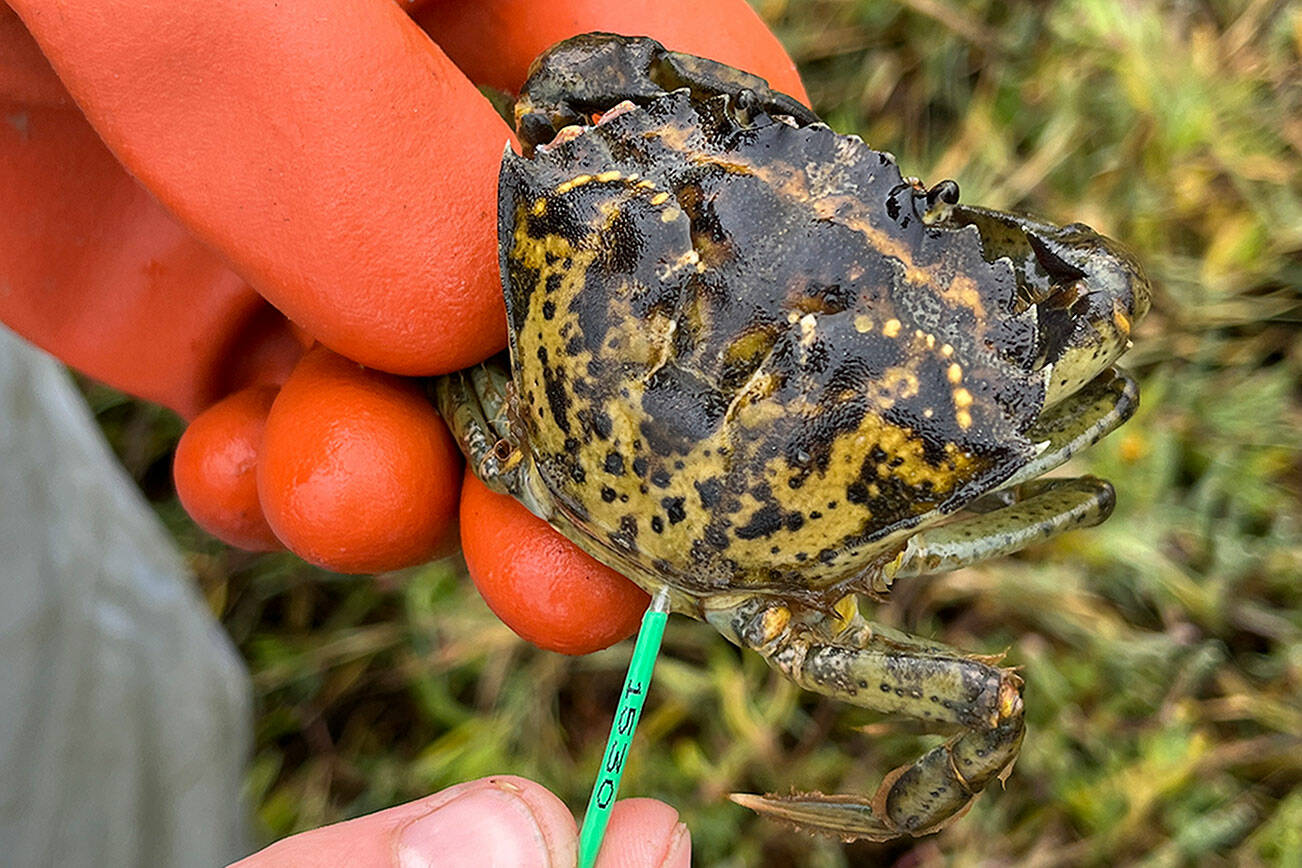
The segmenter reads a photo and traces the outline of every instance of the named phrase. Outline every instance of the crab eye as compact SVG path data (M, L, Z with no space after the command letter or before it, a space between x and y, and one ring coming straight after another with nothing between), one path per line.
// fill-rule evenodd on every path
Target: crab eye
M959 186L955 181L947 179L939 182L924 194L924 204L923 219L929 226L948 220L959 199Z
M1064 260L1053 248L1049 242L1032 232L1027 231L1026 236L1038 262L1044 269L1053 282L1063 284L1068 284L1077 281L1086 276L1086 272Z
M513 448L509 441L504 438L497 441L492 449L493 455L498 461L505 462L511 455Z
M743 88L737 92L733 100L735 116L739 124L743 126L750 126L756 114L762 110L759 99L753 91L747 88Z
M555 135L555 131L551 123L545 114L538 112L530 112L519 118L518 125L519 133L522 139L536 146L550 142Z
M959 185L953 179L946 179L935 184L926 194L928 210L936 207L937 203L941 203L952 206L958 203L960 195Z

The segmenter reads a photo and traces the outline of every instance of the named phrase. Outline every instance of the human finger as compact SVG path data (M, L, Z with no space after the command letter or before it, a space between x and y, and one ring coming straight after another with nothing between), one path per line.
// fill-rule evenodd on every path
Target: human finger
M615 803L595 868L688 868L691 863L691 838L686 825L680 822L678 811L664 803L650 798L630 798Z
M577 829L565 804L539 784L516 776L496 776L456 785L431 796L401 806L285 839L236 864L237 868L320 868L342 864L364 868L415 868L434 865L450 868L500 865L515 868L548 868L575 864Z
M42 0L11 0L63 82L112 151L181 222L220 253L267 298L326 346L372 367L403 374L430 374L464 367L503 348L506 318L497 277L496 184L501 151L513 135L491 106L397 4L360 0L318 0L311 4L251 4L234 0L188 3L109 0L54 6Z
M286 374L301 349L286 320L208 249L196 241L123 171L76 109L7 103L0 126L0 212L13 218L0 220L0 321L69 364L116 387L168 406L190 418L226 393L255 382L274 382Z

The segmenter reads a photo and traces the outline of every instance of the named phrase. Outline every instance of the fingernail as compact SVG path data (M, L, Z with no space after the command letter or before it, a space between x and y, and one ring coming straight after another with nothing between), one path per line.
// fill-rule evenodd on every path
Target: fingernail
M686 825L680 822L675 826L665 857L661 863L660 868L690 868L691 860L691 839Z
M414 820L401 830L397 843L398 863L402 868L476 866L495 865L546 868L549 863L546 842L538 822L526 802L517 795L520 788L488 786L462 795L430 813Z

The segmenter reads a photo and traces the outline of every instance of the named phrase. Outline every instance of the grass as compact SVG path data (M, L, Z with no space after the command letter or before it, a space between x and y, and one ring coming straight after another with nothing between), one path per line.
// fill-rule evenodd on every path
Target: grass
M1116 481L1120 504L1110 522L982 567L909 583L875 612L878 621L979 652L1006 649L1025 674L1030 734L1006 791L985 794L962 822L917 843L847 845L793 835L725 801L726 792L802 789L871 792L882 774L935 741L908 724L804 695L697 623L673 621L623 791L666 799L683 811L700 865L1002 864L1057 865L1302 864L1302 280L1302 6L1275 2L1119 2L1008 4L986 0L761 0L757 5L799 62L815 106L835 127L895 153L908 174L960 180L965 201L1086 222L1134 246L1155 280L1156 304L1126 362L1142 378L1143 406L1135 420L1072 466ZM409 799L463 779L505 770L541 779L577 810L585 803L629 652L629 643L580 660L526 647L489 614L455 560L369 580L320 573L287 556L247 556L219 546L191 526L171 496L165 472L177 425L165 413L91 389L104 426L188 554L210 603L250 664L257 696L256 753L247 784L262 836L268 839Z

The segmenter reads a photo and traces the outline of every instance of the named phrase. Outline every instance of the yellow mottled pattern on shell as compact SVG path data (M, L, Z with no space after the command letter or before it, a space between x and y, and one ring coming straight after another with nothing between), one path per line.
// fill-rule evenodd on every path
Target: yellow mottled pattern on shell
M929 485L934 497L915 506L918 514L934 508L976 469L975 459L950 445L942 461L928 460L918 432L891 424L881 415L898 400L916 397L923 367L954 371L952 346L921 330L902 331L898 318L875 322L852 310L836 314L862 333L874 329L902 345L903 364L886 369L870 398L875 409L829 443L826 467L811 474L793 466L766 436L781 418L814 418L828 409L802 390L776 395L777 372L762 362L729 402L722 426L681 455L665 456L648 449L643 426L654 422L642 407L647 384L665 364L706 366L710 359L676 358L672 342L679 327L703 335L712 329L709 307L697 296L685 295L671 316L657 310L644 319L633 312L632 297L639 289L627 277L601 282L609 327L596 351L580 346L579 296L589 285L603 236L608 235L620 210L637 198L658 211L660 223L677 231L659 253L658 275L666 284L680 279L683 268L702 272L707 266L693 247L688 220L673 198L645 179L581 174L521 207L539 216L557 208L580 187L591 203L589 233L571 241L552 231L533 235L523 213L515 223L510 255L523 273L535 275L533 288L522 294L528 306L513 344L515 375L531 458L571 524L589 537L584 546L642 570L653 580L671 578L677 586L697 591L747 585L791 591L824 589L865 571L899 546L896 540L864 542L883 521L870 506L880 484ZM622 374L606 400L594 404L590 367L594 361ZM748 539L738 534L775 502L782 508L780 527ZM767 352L773 340L741 333L725 350L725 355L750 356ZM853 503L846 493L863 478L863 459L876 448L884 456L867 483L868 501ZM797 311L793 324L806 348L818 337L822 316ZM711 504L698 486L706 480L732 480L733 489ZM546 392L549 376L566 390L563 427ZM917 282L946 280L906 260L905 271ZM595 437L591 420L597 412L609 419L607 437ZM808 181L786 185L784 195L806 196ZM868 235L872 228L856 212L847 223ZM957 300L963 290L960 274L945 283ZM754 483L767 483L771 497L764 501L754 493ZM949 401L936 412L966 414ZM740 174L754 170L738 162L728 168ZM828 215L848 209L833 202ZM790 482L801 475L808 477L796 488ZM959 390L961 371L950 382Z

